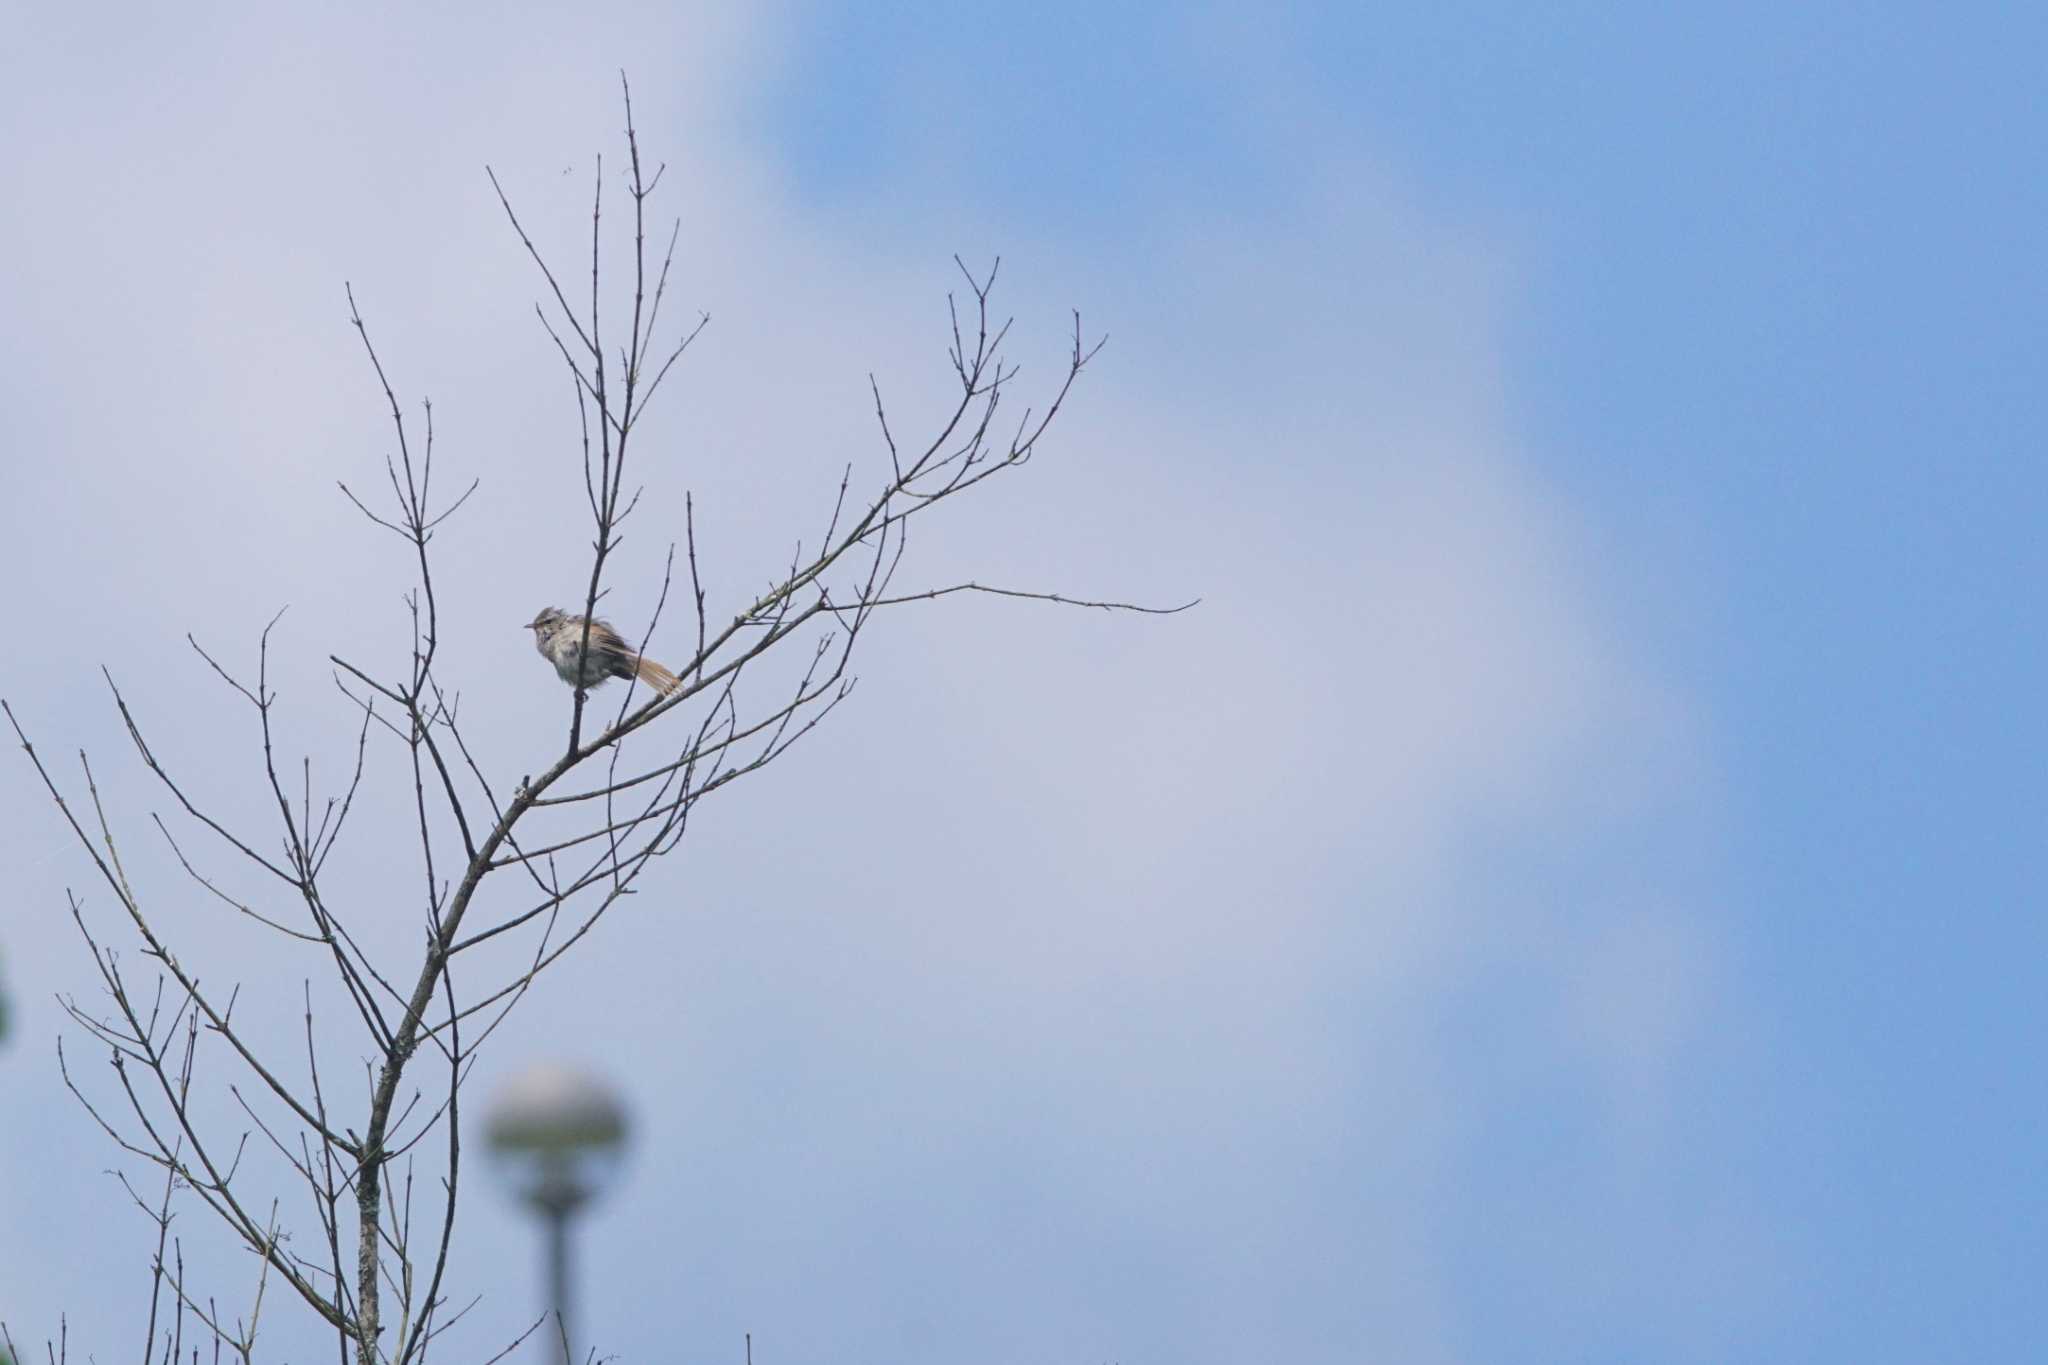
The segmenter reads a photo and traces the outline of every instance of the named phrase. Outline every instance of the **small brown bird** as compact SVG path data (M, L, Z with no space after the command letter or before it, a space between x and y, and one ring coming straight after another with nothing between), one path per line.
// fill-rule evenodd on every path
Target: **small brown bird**
M589 622L587 659L582 654L585 619L551 607L541 610L528 625L534 631L536 648L555 668L564 683L591 689L614 677L639 680L664 696L675 691L681 684L676 675L655 661L640 656L602 619Z

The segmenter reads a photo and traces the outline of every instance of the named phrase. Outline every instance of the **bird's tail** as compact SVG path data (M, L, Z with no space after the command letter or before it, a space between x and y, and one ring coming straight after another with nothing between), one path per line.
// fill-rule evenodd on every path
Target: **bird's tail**
M639 680L662 695L673 694L681 685L681 680L667 668L651 659L643 658L638 660L636 669Z

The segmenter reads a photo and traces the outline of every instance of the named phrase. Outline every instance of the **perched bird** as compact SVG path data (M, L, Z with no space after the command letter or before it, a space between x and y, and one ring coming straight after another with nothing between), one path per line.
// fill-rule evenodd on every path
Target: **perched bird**
M676 675L655 661L639 656L604 620L589 621L587 658L583 652L586 619L551 607L541 610L528 625L534 632L536 648L555 668L564 683L592 689L612 677L638 679L662 695L673 693L681 684Z

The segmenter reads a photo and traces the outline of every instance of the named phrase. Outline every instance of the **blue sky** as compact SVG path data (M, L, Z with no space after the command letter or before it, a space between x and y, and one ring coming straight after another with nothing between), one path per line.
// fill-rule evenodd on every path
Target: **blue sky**
M1587 519L1616 571L1601 588L1633 637L1684 677L1712 718L1723 806L1715 833L1737 992L1769 1029L1743 1070L1694 1076L1681 1089L1699 1177L1748 1181L1796 1227L1800 1312L1783 1316L1769 1356L1862 1359L2021 1355L2043 1227L2042 1108L2027 1078L2042 1035L2038 980L2018 965L2042 960L2043 653L2036 606L2048 576L2040 524L2048 483L2041 363L2048 337L2048 272L2040 252L2048 129L2035 97L2048 20L2012 6L1295 6L1222 15L1057 5L1007 23L1008 6L952 7L946 16L839 6L809 34L771 123L830 202L854 218L939 161L998 211L1072 238L1121 239L1155 215L1288 216L1315 193L1289 162L1332 139L1385 160L1429 210L1487 234L1513 259L1500 377L1529 461ZM1514 1269L1474 1247L1472 1274L1511 1299ZM970 107L969 131L931 135L929 122Z
M1112 342L1031 482L928 543L928 573L1206 601L1163 625L988 608L906 617L825 739L709 817L663 893L679 912L611 921L479 1067L482 1087L532 1054L590 1061L627 1090L643 1132L623 1196L586 1229L586 1313L627 1361L756 1347L777 1359L1622 1361L2021 1359L2041 1351L2043 929L2042 508L2048 505L2041 18L2010 7L906 7L709 5L468 19L380 10L40 19L0 66L9 369L5 572L81 621L2 688L52 752L120 753L93 678L109 655L162 690L161 710L236 723L180 655L187 629L243 643L288 599L287 668L315 752L346 719L321 710L328 649L377 650L403 578L327 504L383 440L336 305L342 278L368 298L402 390L433 394L452 460L485 476L473 539L448 535L450 601L490 625L449 642L487 741L508 765L562 699L510 623L575 579L575 537L549 538L565 413L522 314L533 287L476 169L487 159L570 241L591 153L616 130L609 73L626 65L681 197L689 302L715 319L676 392L650 506L695 488L737 582L863 442L868 370L912 410L932 389L950 255L1004 255L1021 356L1043 373L1073 305ZM91 1133L55 1079L51 992L85 992L89 967L60 912L81 871L22 771L0 793L28 877L0 932L13 1018L0 1084L37 1123L0 1134L0 1311L21 1338L99 1315L116 1350L136 1306L98 1267L144 1254ZM529 1295L526 1229L480 1193L457 1264L487 1297L470 1351L494 1350ZM267 949L194 917L187 953L261 980ZM242 1264L192 1236L227 1292ZM378 862L366 844L355 888L376 905ZM281 1358L314 1349L278 1318Z

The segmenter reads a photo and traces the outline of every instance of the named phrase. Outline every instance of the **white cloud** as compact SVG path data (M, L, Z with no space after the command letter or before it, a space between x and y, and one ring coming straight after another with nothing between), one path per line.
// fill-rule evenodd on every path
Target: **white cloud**
M954 602L899 619L869 653L857 699L810 747L702 817L695 843L508 1027L485 1084L526 1050L597 1057L632 1090L643 1130L631 1196L603 1209L588 1238L587 1315L629 1359L720 1348L750 1327L785 1356L1455 1359L1467 1334L1443 1225L1484 1216L1460 1202L1457 1137L1482 1095L1457 1038L1497 1026L1451 1015L1512 954L1561 1002L1515 1041L1543 1066L1589 1068L1617 1111L1654 1102L1700 1013L1708 933L1684 887L1645 887L1610 849L1694 781L1693 719L1603 613L1599 565L1514 446L1497 399L1504 265L1406 200L1399 184L1337 147L1291 217L1185 222L1164 253L987 240L1008 255L1026 384L1052 374L1070 301L1118 333L1045 456L919 547L927 573L1204 605L1165 622ZM246 659L255 627L286 600L277 665L294 733L341 761L325 654L390 658L403 641L403 568L329 489L335 474L374 488L388 435L339 296L351 278L400 389L434 395L447 483L482 475L480 502L439 541L448 664L495 771L515 773L563 700L515 627L538 601L568 598L581 543L567 392L521 308L538 290L477 169L491 158L547 240L574 251L592 151L618 122L604 80L619 52L663 54L641 77L642 129L670 166L686 246L677 299L715 315L647 448L648 511L620 568L620 615L644 610L682 486L698 489L714 591L739 593L821 518L840 462L875 458L864 373L875 368L905 424L942 381L941 295L951 266L887 242L846 243L735 127L781 33L735 9L667 16L218 20L133 33L45 32L14 72L22 203L0 246L37 266L13 306L38 345L3 382L30 449L11 464L6 570L81 623L7 686L51 753L91 744L131 824L160 802L120 753L91 668L108 659L207 789L232 794L251 756L214 757L209 725L248 725L181 651L188 628ZM0 789L31 871L5 946L20 1010L9 1065L43 1123L4 1126L11 1224L49 1232L0 1247L0 1310L35 1333L64 1305L126 1324L135 1287L90 1270L110 1245L143 1245L48 1065L49 989L84 992L88 966L56 908L80 875L21 773ZM472 1345L499 1341L527 1304L523 1232L479 1189L459 1248L464 1282L488 1294ZM1545 905L1467 864L1498 842L1560 851L1592 905L1552 937ZM413 914L379 866L337 870L372 935L401 953ZM270 959L169 891L194 957L260 980ZM1615 1130L1654 1169L1657 1127L1618 1115ZM63 74L101 59L100 84Z

